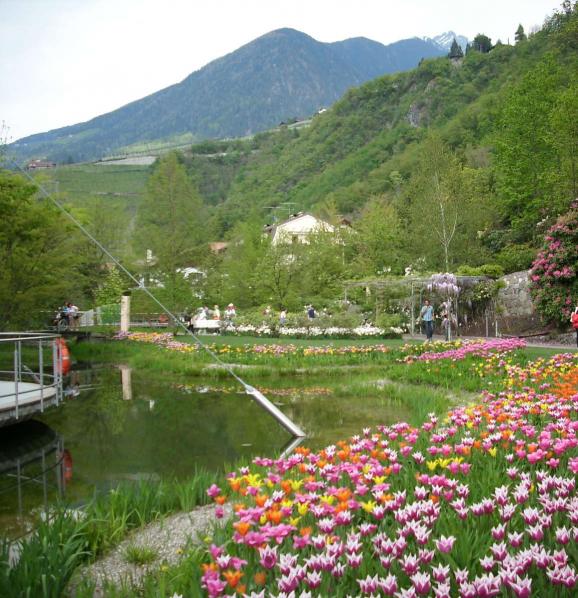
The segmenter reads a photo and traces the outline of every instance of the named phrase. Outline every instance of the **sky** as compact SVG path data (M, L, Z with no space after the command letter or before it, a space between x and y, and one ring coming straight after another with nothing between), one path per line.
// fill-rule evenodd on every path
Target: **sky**
M289 27L305 32L320 41L331 42L361 35L385 44L411 37L432 37L449 30L472 39L477 33L484 33L494 40L513 41L515 30L520 22L527 32L540 25L560 4L560 0L215 0L6 0L0 0L0 123L5 122L4 137L11 142L28 135L85 121L180 81L209 62L274 29Z

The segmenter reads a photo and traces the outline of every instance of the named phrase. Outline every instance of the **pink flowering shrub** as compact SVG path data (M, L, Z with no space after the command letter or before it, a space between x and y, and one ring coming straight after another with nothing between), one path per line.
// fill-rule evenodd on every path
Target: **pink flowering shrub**
M536 308L546 321L561 324L568 324L572 308L578 300L578 280L576 269L578 265L578 202L574 202L570 211L558 219L555 225L550 228L545 238L544 246L537 256L530 271L531 285L530 290Z

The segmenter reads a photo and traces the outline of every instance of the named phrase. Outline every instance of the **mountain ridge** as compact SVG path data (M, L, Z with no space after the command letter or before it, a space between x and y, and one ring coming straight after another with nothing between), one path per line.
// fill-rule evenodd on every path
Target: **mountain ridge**
M288 118L309 116L323 106L331 105L349 89L377 76L411 68L423 58L439 56L444 52L436 43L415 37L386 45L364 38L352 38L338 42L325 43L294 29L282 28L267 33L195 71L179 82L85 122L31 135L14 142L10 147L22 158L43 157L62 162L95 159L118 148L137 142L148 142L183 133L191 133L199 140L250 135L267 129Z

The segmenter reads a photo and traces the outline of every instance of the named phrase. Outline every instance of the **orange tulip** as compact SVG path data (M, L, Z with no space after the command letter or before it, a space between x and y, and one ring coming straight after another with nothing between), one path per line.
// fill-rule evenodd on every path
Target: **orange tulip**
M227 570L223 572L223 576L226 580L228 584L231 588L235 588L238 584L243 574L241 571L231 570Z
M241 536L245 536L249 530L251 526L251 523L243 521L239 521L234 523L233 526Z

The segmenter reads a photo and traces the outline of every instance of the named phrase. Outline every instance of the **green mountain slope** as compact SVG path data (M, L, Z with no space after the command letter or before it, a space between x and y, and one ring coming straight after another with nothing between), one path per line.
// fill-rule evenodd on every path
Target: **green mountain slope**
M578 59L572 33L557 31L561 26L553 23L524 43L514 46L499 45L487 54L471 51L460 63L444 58L423 61L414 71L382 77L351 90L327 112L315 117L310 128L300 132L286 130L273 137L248 162L231 184L220 220L230 226L256 207L273 206L289 201L298 209L318 208L329 202L340 213L357 212L372 195L395 191L397 172L406 182L413 173L422 148L422 141L429 131L438 131L449 145L460 154L463 162L475 167L486 166L490 161L496 134L500 132L502 108L514 86L550 56L558 70L556 89L564 89L578 70Z

